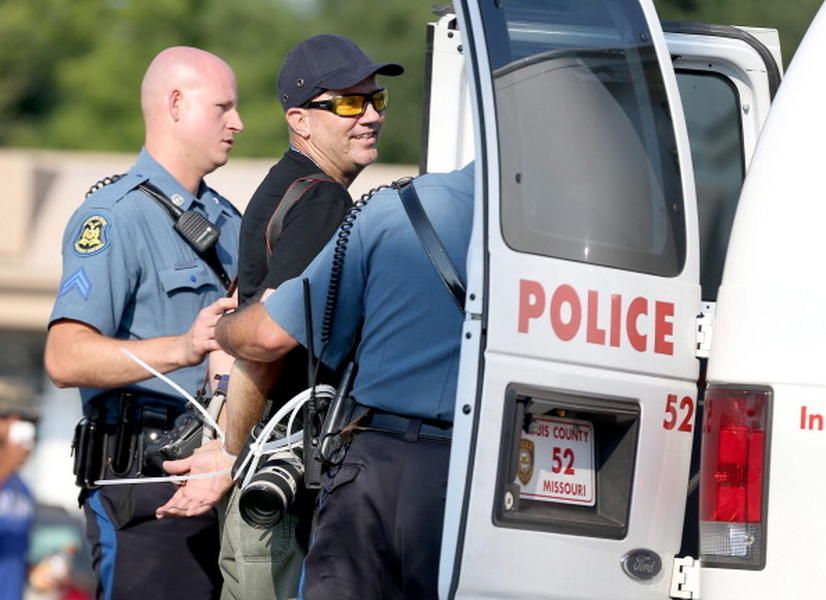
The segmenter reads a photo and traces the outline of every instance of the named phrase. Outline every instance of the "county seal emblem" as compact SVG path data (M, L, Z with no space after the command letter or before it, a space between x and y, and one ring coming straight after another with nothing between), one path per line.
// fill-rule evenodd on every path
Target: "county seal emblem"
M530 440L523 438L520 441L518 468L517 474L520 481L523 485L528 485L532 478L534 467L534 443Z
M101 251L107 247L109 242L106 231L108 224L107 219L100 215L95 215L86 219L83 223L78 237L73 246L75 253L82 256L87 256L95 254Z

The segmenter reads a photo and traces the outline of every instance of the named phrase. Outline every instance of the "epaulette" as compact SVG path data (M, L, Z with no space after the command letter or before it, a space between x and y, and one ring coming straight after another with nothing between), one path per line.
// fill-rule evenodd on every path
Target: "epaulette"
M236 216L241 217L242 213L229 199L219 193L214 189L207 185L207 189L218 198L222 201L222 207L230 209Z
M129 191L135 188L141 183L147 180L148 177L134 173L126 173L124 174L116 174L103 178L90 187L85 196L86 199L105 188L112 194L112 198L116 201L126 194Z

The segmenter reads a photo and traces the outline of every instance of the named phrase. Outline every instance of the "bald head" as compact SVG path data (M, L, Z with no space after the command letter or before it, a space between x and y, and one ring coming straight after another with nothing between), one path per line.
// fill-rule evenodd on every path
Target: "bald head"
M196 48L179 46L165 49L156 56L147 69L141 85L141 105L146 128L145 146L153 157L189 188L197 187L201 177L227 162L229 152L234 142L234 135L244 128L237 110L237 91L233 71L227 63L212 53Z
M234 80L231 69L227 63L212 53L193 47L178 46L165 49L158 54L150 64L144 76L141 87L141 107L147 126L157 119L159 111L163 111L170 93L175 89L192 90L211 78L228 76Z

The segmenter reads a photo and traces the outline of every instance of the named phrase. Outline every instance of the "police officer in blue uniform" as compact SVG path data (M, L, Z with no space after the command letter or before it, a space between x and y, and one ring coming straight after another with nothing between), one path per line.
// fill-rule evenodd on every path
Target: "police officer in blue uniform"
M302 278L310 280L315 338L314 349L329 368L339 367L359 334L361 339L357 352L358 371L352 391L364 430L354 436L343 463L324 472L314 537L305 564L302 592L305 599L436 598L439 554L460 347L462 316L425 252L395 190L385 190L374 195L355 220L346 249L330 342L325 348L319 339L337 239L333 239L300 277L284 283L262 303L221 318L215 335L222 347L235 356L258 362L274 362L298 344L306 345ZM473 166L458 172L422 176L413 182L422 206L463 280L472 219Z
M231 204L204 183L203 177L226 162L236 134L244 128L237 110L236 82L231 68L217 56L195 48L173 47L160 52L148 67L141 86L141 103L146 129L145 146L126 175L90 194L69 220L63 239L63 276L50 320L45 357L46 370L58 387L79 387L87 426L78 447L86 488L81 492L100 598L215 598L220 590L217 519L213 513L193 520L155 520L155 509L172 497L175 486L169 483L96 487L94 480L163 474L145 461L146 447L173 426L174 419L185 409L185 401L121 352L125 348L193 394L205 384L207 354L217 349L213 327L222 313L236 304L226 296L225 284L235 275L240 216ZM181 211L196 211L221 230L212 250L197 252L174 227L172 205ZM147 184L168 201L166 208L141 188Z

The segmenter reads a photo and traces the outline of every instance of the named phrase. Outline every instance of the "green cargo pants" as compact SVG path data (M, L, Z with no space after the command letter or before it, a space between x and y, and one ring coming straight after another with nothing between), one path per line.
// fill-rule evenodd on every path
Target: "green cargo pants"
M265 530L253 528L244 522L238 511L239 489L234 487L228 499L223 500L224 506L222 521L221 546L219 562L224 582L220 600L284 600L296 598L304 555L303 551L296 541L295 532L297 517L288 514L275 528Z

